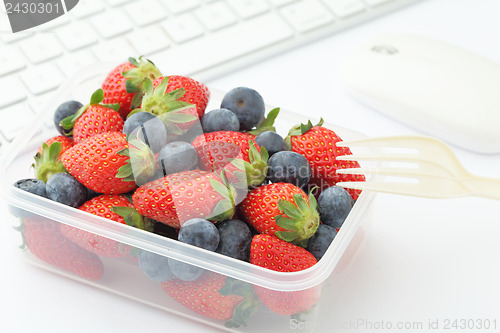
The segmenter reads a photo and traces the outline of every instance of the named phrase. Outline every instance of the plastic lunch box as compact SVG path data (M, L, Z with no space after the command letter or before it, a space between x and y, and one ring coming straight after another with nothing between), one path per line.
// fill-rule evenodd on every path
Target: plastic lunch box
M299 316L282 315L274 313L262 303L249 319L246 326L236 327L227 327L225 321L209 318L181 304L162 291L160 283L149 279L139 268L136 261L129 257L111 258L100 257L104 268L103 277L97 281L89 281L44 262L36 257L26 249L19 251L20 258L29 263L75 280L164 310L224 330L234 332L286 332L299 330L309 332L328 331L329 304L335 302L336 280L342 278L342 268L353 254L363 235L363 222L369 214L373 193L362 193L324 257L315 265L307 270L291 273L278 272L255 266L245 262L201 249L161 236L89 214L14 188L11 184L20 179L33 177L33 170L29 168L33 161L33 157L41 143L50 137L58 135L52 121L53 112L60 103L73 98L85 104L113 65L103 63L80 72L61 87L54 99L15 140L0 159L1 192L11 211L16 213L8 217L11 227L20 226L20 216L30 215L52 220L57 224L66 224L110 239L129 246L153 252L210 271L233 279L257 288L264 288L289 294L298 293L304 290L319 294L319 300L315 306ZM281 110L276 125L278 133L285 135L292 126L309 120L304 116ZM345 140L360 137L358 133L325 124ZM212 90L208 110L218 107L223 94ZM17 246L23 243L21 232L12 229L12 236Z

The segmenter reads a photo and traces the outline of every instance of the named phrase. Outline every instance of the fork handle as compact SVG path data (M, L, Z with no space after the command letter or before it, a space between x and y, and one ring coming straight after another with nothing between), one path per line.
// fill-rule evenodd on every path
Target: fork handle
M493 199L500 200L500 179L496 179L484 177L472 177L470 178L462 179L462 184L468 189L472 195L487 198Z

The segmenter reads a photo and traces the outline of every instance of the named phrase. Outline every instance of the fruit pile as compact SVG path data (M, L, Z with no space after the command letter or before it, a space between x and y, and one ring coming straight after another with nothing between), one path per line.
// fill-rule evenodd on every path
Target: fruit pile
M204 84L188 77L175 75L164 76L150 60L131 58L110 72L85 105L78 101L66 101L54 111L54 125L59 134L42 143L34 158L34 177L15 182L15 187L92 214L171 238L183 243L279 272L293 272L309 268L322 258L350 211L359 193L334 186L339 181L360 180L364 178L337 174L336 169L359 167L356 162L337 161L336 156L350 154L349 149L335 146L341 139L332 130L310 122L292 127L285 138L277 133L274 127L280 109L266 111L263 97L252 88L238 87L226 93L218 109L206 110L211 93ZM99 280L105 270L100 258L133 257L142 271L151 279L160 283L163 290L175 300L205 316L226 321L229 326L242 325L260 301L277 314L292 315L308 310L317 302L320 292L314 288L297 292L279 292L247 284L204 269L123 244L89 232L37 216L24 214L23 236L27 247L39 259L90 280Z

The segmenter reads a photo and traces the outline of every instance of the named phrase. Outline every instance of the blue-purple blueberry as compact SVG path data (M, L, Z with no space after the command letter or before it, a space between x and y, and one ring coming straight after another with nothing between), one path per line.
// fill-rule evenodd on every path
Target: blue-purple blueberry
M138 258L138 264L142 272L151 279L155 281L162 282L170 280L174 277L169 265L169 260L168 258L149 251L140 251Z
M237 87L226 93L221 103L221 108L229 109L231 111L238 117L240 125L240 130L245 131L250 130L263 121L265 113L265 104L261 95L253 89L246 87Z
M286 151L287 147L285 141L282 136L275 132L271 131L264 131L256 136L255 141L260 147L264 147L267 151L270 157L277 152L282 151Z
M216 250L216 252L230 257L248 262L250 259L250 249L253 235L248 225L243 221L235 219L227 220L217 223L216 226L220 234L220 240L219 245Z
M87 188L72 176L67 173L57 173L49 178L46 184L46 189L47 197L52 200L72 207L77 208L81 206L87 199Z
M308 240L307 250L319 261L323 256L337 234L337 231L333 227L324 224L320 224L317 230L313 236Z
M178 240L184 243L188 244L205 249L211 251L215 251L219 245L220 237L219 231L213 223L205 219L199 218L193 218L183 223L183 224L179 230L178 236Z
M239 131L240 127L240 123L238 117L232 111L222 108L217 109L205 113L201 120L201 125L204 132L205 133L221 131Z
M342 225L350 212L354 203L353 199L350 195L344 188L337 186L332 186L323 190L319 196L317 202L322 223L326 224L338 230Z
M311 168L307 159L301 154L291 151L279 151L269 158L268 163L267 179L274 183L284 182L293 184L303 189L309 182L311 177Z
M59 133L65 135L65 131L60 125L61 120L68 117L74 115L82 106L83 108L83 104L77 101L73 100L69 100L59 105L54 112L53 121L56 128Z
M198 154L195 148L189 143L181 141L174 141L164 146L160 151L157 158L158 164L164 175L167 175L183 171L197 169L199 162Z

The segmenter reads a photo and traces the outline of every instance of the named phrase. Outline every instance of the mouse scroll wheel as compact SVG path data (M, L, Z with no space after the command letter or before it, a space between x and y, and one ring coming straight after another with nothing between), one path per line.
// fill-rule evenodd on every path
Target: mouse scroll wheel
M386 45L382 44L383 45L376 45L371 48L371 51L380 53L391 54L389 55L395 54L399 52L398 49L393 46L385 44Z

